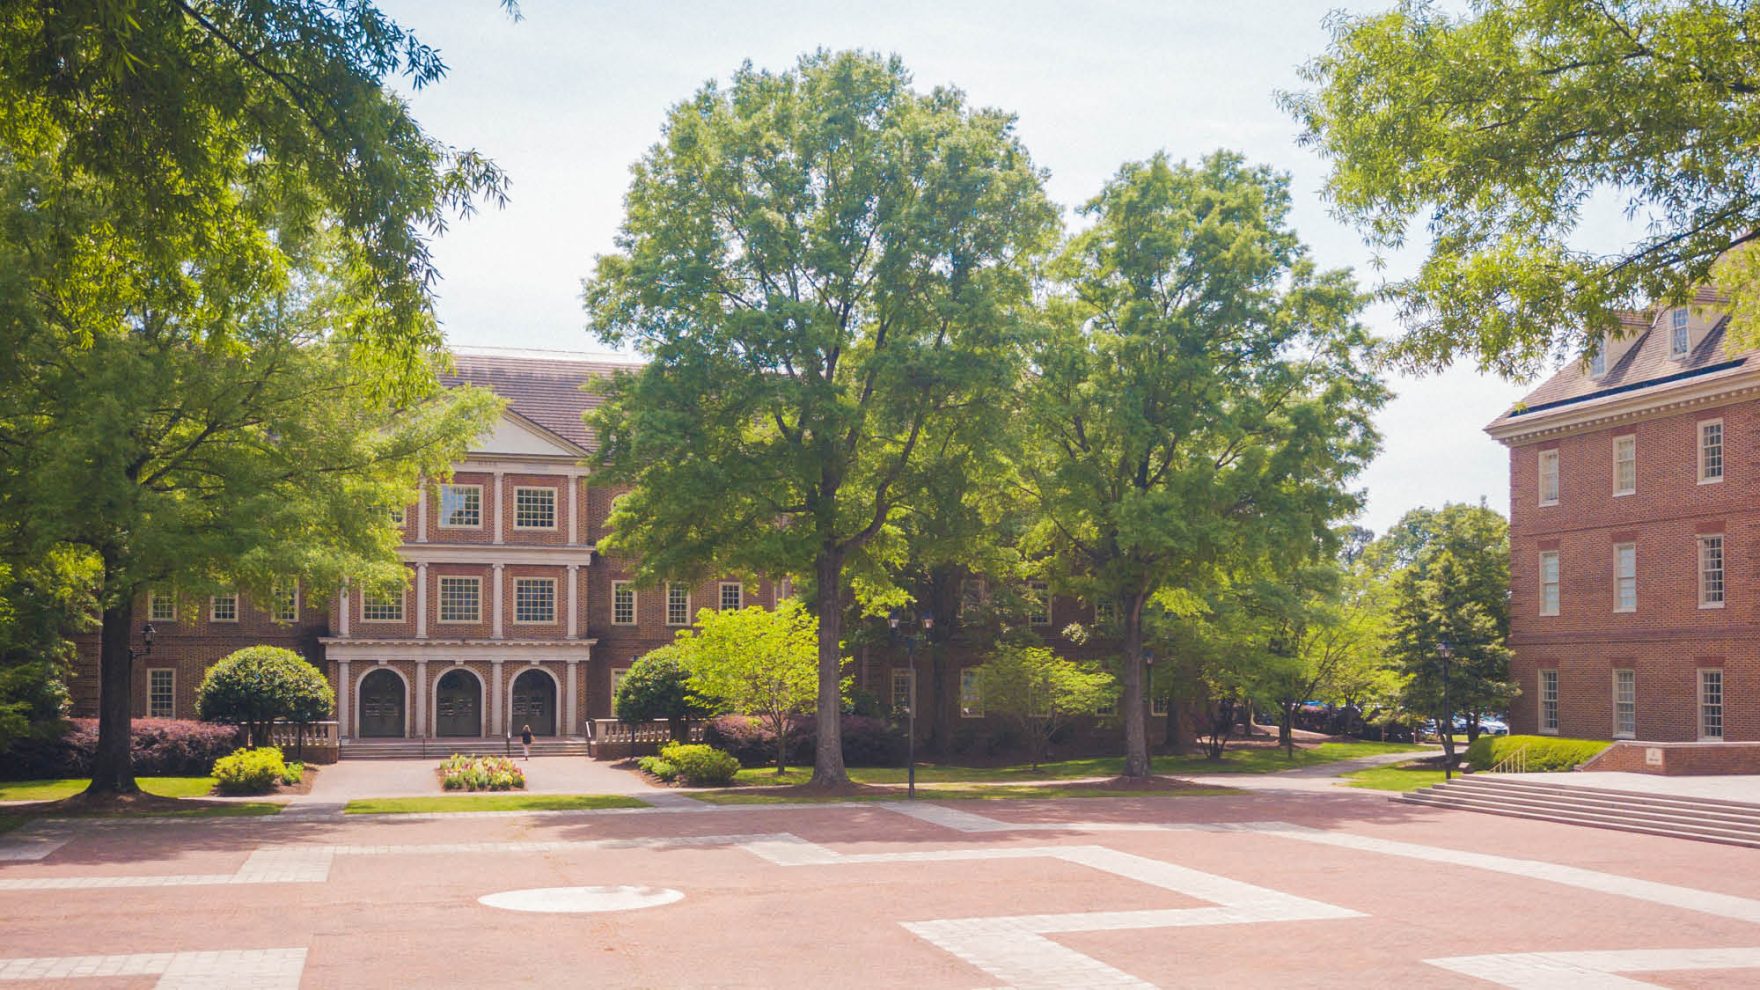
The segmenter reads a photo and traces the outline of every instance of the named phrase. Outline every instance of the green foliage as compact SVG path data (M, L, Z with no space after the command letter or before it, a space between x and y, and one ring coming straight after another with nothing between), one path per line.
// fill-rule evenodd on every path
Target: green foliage
M444 790L491 791L503 791L525 788L525 780L522 769L508 757L452 754L443 761L438 770Z
M709 85L671 111L661 139L636 165L615 254L600 257L584 289L590 327L602 342L643 352L651 362L608 383L607 400L594 415L601 477L633 486L614 509L606 550L627 555L643 580L686 579L717 573L764 573L809 579L820 619L818 706L833 709L841 696L841 613L855 573L884 585L881 563L897 554L895 526L904 505L925 483L940 440L982 437L1016 380L1024 312L1031 300L1033 263L1051 244L1059 219L1007 114L970 108L956 89L917 92L900 62L862 53L820 51L780 74L742 67L727 86ZM835 718L820 721L816 768L821 782L843 781Z
M75 650L66 633L90 628L97 574L95 561L64 546L10 565L0 556L0 753L5 753L14 742L25 738L46 739L61 730L60 720L70 705L69 679ZM0 518L5 514L6 495L0 493Z
M216 662L206 673L197 691L197 714L202 720L242 725L248 730L252 743L259 746L266 744L271 724L278 719L302 724L331 717L335 709L335 695L323 673L292 650L267 645L242 648Z
M1596 756L1613 744L1609 741L1566 738L1551 736L1519 735L1493 736L1483 733L1467 748L1465 759L1476 770L1488 769L1519 751L1525 751L1524 759L1527 772L1559 772L1572 770Z
M677 766L660 756L644 756L637 759L637 764L640 769L665 782L671 782L677 778L679 771Z
M299 761L287 761L282 775L280 779L281 784L287 786L296 786L302 782L305 772L305 765Z
M780 770L786 761L786 727L791 716L814 711L818 698L818 662L817 619L797 601L789 600L772 611L759 606L723 611L704 609L698 612L696 630L681 630L676 643L680 658L689 672L690 691L701 700L713 699L719 710L755 716L768 726L778 738L777 765Z
M679 781L691 786L730 786L740 769L739 761L731 754L700 744L671 743L662 748L659 761L673 768ZM673 779L651 770L664 779Z
M242 748L215 761L212 772L217 787L222 794L266 794L287 777L288 769L280 749L272 745L255 748Z
M690 693L690 673L685 664L682 648L670 643L641 656L633 663L620 683L613 701L613 713L618 719L629 722L665 720L676 721L713 714L712 707L701 702Z
M1117 698L1116 680L1094 663L1065 660L1044 646L1003 644L976 669L985 715L1002 717L1018 728L1028 740L1034 765L1045 758L1052 735L1073 717L1094 715Z
M1305 130L1304 141L1332 161L1326 192L1337 213L1379 248L1402 248L1422 220L1429 253L1416 275L1389 284L1409 331L1396 352L1410 365L1439 368L1459 354L1506 375L1533 375L1558 351L1581 351L1617 327L1616 311L1650 299L1682 303L1713 277L1736 297L1740 347L1759 340L1753 304L1760 272L1747 245L1760 227L1760 153L1752 139L1757 90L1749 76L1760 15L1750 3L1727 0L1634 0L1613 4L1566 0L1477 0L1463 13L1429 0L1401 0L1388 12L1334 17L1331 46L1303 70L1315 90L1283 97ZM1642 222L1628 245L1590 246L1578 236L1597 199Z

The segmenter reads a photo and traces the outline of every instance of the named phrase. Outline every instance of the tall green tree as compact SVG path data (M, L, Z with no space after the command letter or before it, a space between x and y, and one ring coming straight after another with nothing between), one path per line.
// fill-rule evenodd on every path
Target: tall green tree
M596 419L601 477L632 485L611 516L607 549L636 556L641 577L654 582L731 571L807 578L818 616L819 709L838 708L843 617L853 569L870 568L901 508L923 484L926 439L950 421L996 403L1015 379L1019 311L1030 302L1030 265L1055 233L1057 217L1008 114L971 108L957 90L916 91L901 63L865 54L818 52L779 74L743 67L726 87L711 84L670 112L663 138L636 166L616 253L600 258L584 289L590 328L604 343L637 349L650 359L640 371L613 380ZM821 718L813 782L828 787L845 781L838 719Z
M1093 223L1072 241L1055 270L1063 289L1049 306L1049 329L1024 390L1024 445L1019 475L1041 518L1037 531L1062 570L1060 584L1093 602L1116 604L1127 776L1149 774L1143 671L1144 609L1160 594L1198 600L1217 571L1264 559L1280 565L1306 558L1359 503L1348 484L1378 447L1370 417L1386 396L1364 358L1370 339L1356 318L1362 301L1346 271L1318 271L1289 224L1288 179L1230 153L1216 153L1195 164L1173 163L1163 155L1125 166L1082 211Z
M800 602L790 599L772 611L756 605L738 610L699 610L696 629L680 631L676 644L682 663L689 672L690 693L702 704L716 706L721 710L756 717L774 732L777 746L777 775L785 772L788 722L796 716L814 712L821 697L817 620ZM827 714L818 721L837 721L847 683L840 678L839 694L830 706L818 709Z
M1057 656L1049 647L1016 642L1001 644L976 670L985 715L999 717L1014 725L1028 742L1033 769L1046 758L1051 738L1074 717L1093 716L1116 699L1116 680L1093 661L1074 661Z
M1760 148L1753 140L1760 107L1759 8L1744 0L1473 0L1464 11L1432 0L1402 0L1387 12L1333 16L1330 47L1303 69L1314 89L1282 98L1304 128L1304 140L1332 163L1326 192L1339 214L1381 249L1428 241L1428 254L1416 274L1387 285L1409 330L1396 352L1411 366L1441 367L1460 354L1505 375L1535 374L1558 352L1593 348L1600 335L1618 330L1616 311L1654 300L1680 304L1713 279L1735 297L1739 337L1750 346L1760 341L1760 260L1750 248L1760 235ZM1597 203L1616 208L1646 224L1627 244L1589 243L1580 234Z

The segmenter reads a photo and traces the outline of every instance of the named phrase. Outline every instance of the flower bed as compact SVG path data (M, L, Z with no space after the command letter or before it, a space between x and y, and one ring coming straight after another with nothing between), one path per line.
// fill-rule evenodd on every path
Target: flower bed
M509 758L501 756L478 756L452 754L439 766L439 773L444 790L505 791L525 788L525 779L522 770Z

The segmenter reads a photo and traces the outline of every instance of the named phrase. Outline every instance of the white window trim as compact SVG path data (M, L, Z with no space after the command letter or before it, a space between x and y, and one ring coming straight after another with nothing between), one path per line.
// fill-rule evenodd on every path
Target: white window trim
M1698 587L1698 608L1703 609L1721 609L1725 607L1728 595L1728 560L1727 541L1722 533L1707 533L1696 536L1696 572ZM1716 601L1707 601L1705 554L1708 538L1716 538L1719 543L1721 558L1720 574L1722 575L1722 597Z
M1637 701L1635 670L1628 668L1617 668L1611 671L1612 709L1612 727L1611 736L1615 739L1632 739L1636 737ZM1619 726L1619 707L1620 703L1619 690L1620 677L1622 673L1631 674L1633 687L1632 694L1632 726L1630 730L1622 731Z
M562 610L559 606L558 583L555 578L531 576L517 576L512 579L513 600L512 605L512 622L516 625L539 626L555 625ZM531 582L542 582L550 585L551 619L519 619L519 585Z
M398 617L393 619L379 618L368 618L369 595L363 590L359 617L359 621L364 624L399 624L406 621L408 610L408 590L406 586L397 596Z
M1638 609L1636 542L1627 541L1613 545L1614 563L1613 611L1621 614L1635 613ZM1621 604L1620 597L1620 551L1624 548L1630 548L1632 561L1632 603L1629 607Z
M627 580L614 580L611 584L610 606L611 610L611 624L618 626L634 626L639 624L639 596L632 582ZM627 589L630 596L630 618L626 621L622 621L617 618L617 602L618 592L623 589Z
M976 667L967 667L960 670L960 718L965 719L977 719L985 717L985 709L983 701L980 678ZM976 704L971 706L965 705L966 693L966 679L969 675L972 679L972 695L976 700Z
M746 605L743 583L735 581L736 582L719 582L717 590L717 606L719 610L725 611L729 610L726 604L726 590L730 587L737 589L739 605L733 610L743 609Z
M1633 496L1637 490L1637 465L1636 461L1637 447L1636 434L1624 434L1613 438L1613 497ZM1629 443L1632 454L1632 468L1631 487L1622 489L1620 485L1620 447Z
M1558 713L1561 693L1557 668L1541 668L1537 673L1537 690L1536 694L1537 712L1537 730L1540 735L1555 735L1559 734ZM1553 697L1554 724L1549 727L1546 723L1546 682L1548 673L1551 674Z
M1590 377L1598 379L1604 377L1607 371L1606 359L1607 355L1607 345L1604 338L1588 356L1588 365Z
M917 683L915 668L893 668L889 682L889 693L888 700L896 710L899 707L896 702L898 692L897 686L900 675L905 675L908 679L907 698L907 707L914 712L917 704L916 693Z
M146 702L145 709L147 718L176 718L176 697L177 673L176 668L168 667L155 667L147 669L146 694ZM155 714L153 708L153 675L162 671L171 675L171 692L170 713L163 715Z
M149 591L148 602L148 621L157 622L177 622L177 604L175 595L170 593L162 593L155 591ZM169 609L168 614L161 616L155 613L156 604L161 599L169 602Z
M211 595L208 613L208 620L212 623L237 623L242 609L242 602L238 593L234 592L228 595ZM223 598L231 598L233 603L232 616L228 618L220 618L217 614L217 602Z
M1722 418L1699 420L1696 425L1696 438L1697 444L1696 457L1698 484L1703 485L1721 483L1727 475L1728 460L1727 451L1727 431ZM1720 473L1714 477L1706 477L1705 440L1705 429L1715 424L1719 429L1719 450L1720 454L1719 465Z
M405 525L407 515L405 507L399 506L394 506L389 511L389 518L394 525L401 526Z
M666 625L675 628L689 626L693 615L693 595L688 585L669 583L666 589ZM682 588L684 592L684 616L682 621L674 622L671 611L672 603L671 594L674 588Z
M272 620L280 624L297 624L301 609L301 590L298 580L294 580L292 589L293 593L292 614L291 618L283 618L281 612L281 599L282 589L276 588L272 593L271 616Z
M1164 693L1156 693L1151 696L1150 712L1152 717L1166 717L1170 715L1171 709L1169 698Z
M1561 467L1561 458L1557 448L1537 451L1537 481L1536 492L1539 506L1544 507L1559 505L1562 488ZM1547 473L1546 466L1549 460L1552 465L1553 491L1551 500L1546 497L1546 483Z
M1698 667L1696 671L1696 734L1698 741L1717 742L1724 741L1727 736L1726 716L1727 712L1727 680L1722 667ZM1714 736L1706 734L1706 675L1713 672L1717 673L1720 687L1718 706L1720 723L1720 733Z
M478 576L450 575L438 575L434 591L436 607L435 620L437 624L469 625L481 623L483 614L482 578ZM450 581L460 581L469 582L476 587L476 602L475 617L467 619L448 619L443 616L446 602L444 591L445 584Z
M485 510L484 486L480 484L441 484L436 498L438 519L436 525L437 529L470 530L483 530ZM445 505L445 496L448 489L464 490L473 488L476 492L478 513L476 524L454 524L447 521L447 513Z
M557 530L560 513L561 500L559 491L555 486L515 486L513 497L513 528L520 531L535 532L553 532ZM519 497L522 492L548 492L551 497L551 523L547 525L528 525L519 523Z
M1030 612L1028 616L1029 625L1040 627L1051 625L1053 620L1052 603L1048 582L1040 581L1032 581L1028 583L1028 592L1039 599L1039 606L1043 611L1037 614Z
M1542 550L1538 556L1537 583L1539 614L1544 617L1555 617L1560 614L1562 602L1562 558L1559 550ZM1556 591L1556 596L1549 609L1547 601L1546 561L1549 556L1553 558L1555 579L1552 583Z

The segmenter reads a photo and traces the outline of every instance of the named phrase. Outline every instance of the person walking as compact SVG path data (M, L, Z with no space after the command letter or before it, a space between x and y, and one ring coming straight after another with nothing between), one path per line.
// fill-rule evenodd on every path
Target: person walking
M533 733L529 723L522 726L521 734L522 740L522 746L525 760L529 761L530 757L530 751L533 739Z

